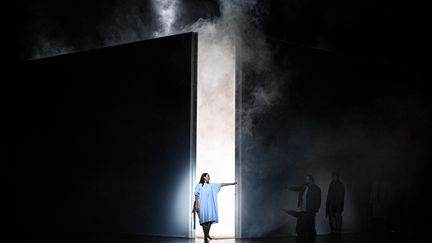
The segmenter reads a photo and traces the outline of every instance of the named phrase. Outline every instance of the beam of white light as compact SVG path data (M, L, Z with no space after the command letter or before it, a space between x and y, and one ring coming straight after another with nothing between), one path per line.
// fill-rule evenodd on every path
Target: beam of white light
M212 182L235 182L235 47L229 33L224 25L219 23L213 23L201 20L185 31L198 31L198 71L197 94L197 114L196 169L197 183L201 174L205 172L210 173ZM222 188L218 195L219 217L219 223L212 226L211 235L215 237L234 238L235 234L235 188L231 186ZM156 38L173 33L173 25L176 19L176 12L178 8L178 0L153 0L153 6L158 16L162 28L153 34ZM200 238L203 234L197 220L196 236Z
M171 34L172 32L172 27L176 19L176 14L178 5L178 1L176 0L153 0L153 6L155 10L159 16L158 17L159 21L162 26L162 29L154 33L154 37L159 37Z
M197 181L202 173L206 172L210 174L211 178L211 182L233 182L235 179L235 49L231 39L226 36L214 25L207 23L194 30L199 32L198 53L198 77L197 100L198 104L197 111L197 163L196 167ZM235 235L235 190L234 186L222 187L218 195L219 217L219 223L212 226L210 235L219 238L233 238ZM201 227L196 228L196 237L202 237L203 235Z

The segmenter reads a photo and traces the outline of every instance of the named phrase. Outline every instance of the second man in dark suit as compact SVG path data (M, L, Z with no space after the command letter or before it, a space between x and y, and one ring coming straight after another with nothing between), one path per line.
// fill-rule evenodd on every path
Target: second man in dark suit
M342 227L342 213L344 210L344 206L345 188L343 183L339 179L339 174L336 172L332 172L332 180L329 186L326 203L326 215L329 219L331 234L340 234Z

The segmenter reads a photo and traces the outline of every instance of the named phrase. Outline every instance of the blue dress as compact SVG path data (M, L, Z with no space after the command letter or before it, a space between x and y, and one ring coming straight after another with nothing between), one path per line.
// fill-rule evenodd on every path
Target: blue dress
M198 215L200 224L201 225L208 222L218 223L218 214L217 197L217 193L220 191L221 185L220 183L204 183L204 185L199 183L195 189L195 195L198 196L198 206L200 210Z

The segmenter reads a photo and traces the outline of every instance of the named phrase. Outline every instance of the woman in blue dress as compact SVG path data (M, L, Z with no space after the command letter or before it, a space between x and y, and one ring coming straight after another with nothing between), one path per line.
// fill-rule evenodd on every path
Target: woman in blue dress
M210 183L210 175L207 173L203 173L198 184L195 189L195 201L194 210L198 213L200 225L202 226L204 234L204 239L207 243L209 239L213 239L209 235L210 228L213 223L218 223L218 217L217 194L222 186L227 186L232 185L236 185L238 182L230 183Z

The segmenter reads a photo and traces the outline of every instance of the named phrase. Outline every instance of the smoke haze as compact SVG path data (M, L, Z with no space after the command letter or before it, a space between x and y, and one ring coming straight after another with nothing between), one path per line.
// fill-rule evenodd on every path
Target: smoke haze
M429 151L427 136L429 130L431 101L426 95L423 81L427 74L418 67L398 65L383 59L379 61L278 43L269 40L263 30L262 22L267 10L262 1L252 0L188 1L162 0L144 1L116 1L100 7L89 6L88 15L94 14L93 27L84 25L87 16L77 10L77 26L70 32L58 28L72 25L69 20L61 19L57 24L51 21L61 14L52 9L46 12L38 8L38 20L34 25L30 58L38 58L192 31L198 32L199 84L198 110L203 115L198 121L198 141L206 140L198 150L197 158L214 164L215 168L197 168L198 176L204 170L212 175L212 181L226 180L221 173L213 173L220 161L233 162L234 147L230 146L240 137L241 167L241 186L243 200L242 221L247 225L241 235L246 237L295 235L295 220L285 215L278 208L296 208L297 194L284 190L284 186L301 183L305 174L313 174L325 197L331 171L338 170L347 186L346 210L344 219L346 232L362 231L368 224L370 185L378 181L390 181L396 185L391 189L403 191L403 197L416 195L406 192L422 169ZM292 34L293 40L300 40L295 33L305 36L306 44L317 44L325 48L338 46L360 52L376 52L381 55L382 47L392 53L412 53L418 40L407 35L401 39L411 44L400 43L389 37L378 39L383 29L389 32L387 20L373 28L378 17L371 16L366 25L361 25L365 15L362 8L354 8L349 11L329 10L332 6L325 6L326 12L311 2L292 1L273 11L285 17L270 21L270 33ZM318 233L328 233L328 226L322 206L317 221ZM357 28L350 29L340 23L348 20L352 14L359 15ZM237 128L232 126L236 113L236 88L241 89ZM410 25L401 24L393 26L398 40L401 36L400 27L413 30ZM340 30L339 38L323 39L321 25L329 36ZM399 207L414 208L413 204L407 204ZM238 80L232 75L241 70ZM326 26L325 19L334 24ZM303 4L312 6L310 11ZM370 34L366 29L376 30ZM346 40L361 40L353 43ZM277 21L284 20L285 26ZM235 82L241 82L240 88Z

